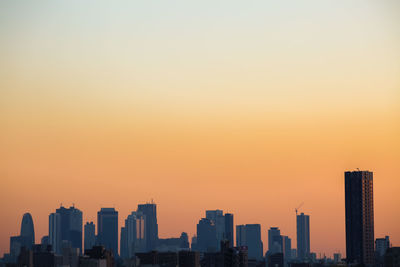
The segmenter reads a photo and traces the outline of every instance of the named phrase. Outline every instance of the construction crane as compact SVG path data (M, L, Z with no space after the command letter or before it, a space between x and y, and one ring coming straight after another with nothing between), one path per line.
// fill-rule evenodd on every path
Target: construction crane
M303 201L296 209L295 207L296 217L298 213L298 209L302 207L304 203Z

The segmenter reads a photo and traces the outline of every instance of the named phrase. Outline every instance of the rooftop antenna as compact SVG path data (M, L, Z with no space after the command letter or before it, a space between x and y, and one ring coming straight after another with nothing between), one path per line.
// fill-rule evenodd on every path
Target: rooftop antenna
M296 217L298 213L298 209L303 206L304 202L302 202L296 209L295 207Z

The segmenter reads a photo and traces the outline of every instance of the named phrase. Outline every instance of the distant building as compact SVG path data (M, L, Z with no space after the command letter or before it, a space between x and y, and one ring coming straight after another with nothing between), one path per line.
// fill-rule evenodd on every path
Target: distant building
M197 237L198 236L194 235L191 240L191 250L196 251L198 251L197 244Z
M288 262L292 259L292 255L291 240L288 236L281 236L282 242L282 251L284 258L285 266L288 266Z
M145 235L146 234L145 229L145 222L146 216L139 212L132 212L125 220L125 225L121 228L120 251L121 257L126 259L127 258L132 258L136 252L145 252L147 251Z
M336 265L338 263L341 262L341 254L339 253L334 253L333 256L334 259L333 260Z
M281 252L277 253L271 254L268 256L268 267L284 267L284 257L283 253L279 253Z
M221 241L221 247L219 252L209 252L205 253L203 258L201 261L201 267L214 267L218 266L225 267L241 267L248 266L247 249L246 247L234 248L231 247L228 240Z
M66 208L62 206L56 210L56 214L60 214L61 222L61 241L65 240L70 242L72 248L79 248L81 254L82 252L82 212L78 209L73 206Z
M17 261L18 255L19 255L22 248L30 249L34 246L35 240L34 227L32 217L29 213L25 213L22 218L20 231L20 235L10 237L10 254L5 257L6 259L5 261L9 263L16 263Z
M375 248L377 255L377 256L382 257L385 255L387 249L390 248L390 241L389 236L384 237L386 238L377 238L375 241Z
M90 249L95 245L96 241L95 228L95 224L92 222L87 222L84 227L84 250L86 250Z
M268 254L271 255L273 254L282 252L282 239L279 228L277 227L271 227L268 231Z
M63 256L55 254L52 250L50 245L34 245L33 249L29 250L23 249L18 259L18 266L34 267L38 266L43 267L57 267L63 265Z
M34 226L32 217L30 213L25 213L23 216L22 222L21 223L21 227L20 236L22 237L23 241L22 247L23 246L30 249L31 248L32 248L35 243L35 237Z
M216 230L216 240L217 244L220 244L221 241L225 239L225 218L222 210L206 210L206 218L212 221L215 226Z
M209 219L205 218L202 218L197 225L197 238L196 249L201 252L214 252L218 251L218 245L216 237L216 227L213 221Z
M386 251L384 261L384 266L387 267L399 267L400 265L400 247L391 247Z
M48 242L52 247L52 249L55 253L60 254L61 252L61 243L62 239L61 232L61 215L58 213L51 213L49 216L49 242Z
M262 260L263 256L263 244L261 240L261 228L260 224L248 224L244 225L236 225L236 236L237 246L240 247L246 246L248 249L248 256L249 260L251 259L258 260Z
M152 251L150 252L138 253L137 252L136 257L138 257L140 261L140 266L157 266L174 267L178 266L178 254L175 252L164 252Z
M156 250L160 252L177 252L183 249L188 250L189 248L188 236L187 233L183 232L179 238L159 238L157 242Z
M111 250L114 255L118 255L118 212L113 208L102 208L98 213L97 223L98 231L97 229L98 237L98 244L102 246L107 250Z
M92 249L86 250L84 255L79 258L79 267L114 267L115 265L114 257L113 253L109 250L106 249L102 246L94 246Z
M291 259L296 259L297 257L297 249L291 249Z
M49 241L49 237L47 234L45 237L44 235L41 239L41 243L39 244L44 245L50 245Z
M304 213L300 213L302 214L296 216L297 218L297 258L302 261L303 261L309 257L310 251L310 222L309 215L305 215Z
M368 171L354 171L352 172L345 172L345 193L346 227L346 259L348 263L357 264L363 264L371 267L374 263L374 221L373 198L373 173Z
M386 238L377 238L375 241L375 265L378 266L383 266L384 262L384 257L386 252L389 247L390 249L390 241L389 236L384 237Z
M145 225L144 229L145 233L146 250L149 251L154 250L156 246L158 238L158 230L157 215L156 204L152 203L147 203L145 204L139 204L138 207L137 212L143 214L145 219L145 221L144 219Z
M62 262L63 266L75 267L79 267L79 259L80 253L79 248L65 247L63 247L62 250Z
M225 229L224 238L229 241L230 246L233 247L234 245L234 218L233 214L229 213L227 213L224 215L225 219Z
M178 259L179 267L200 267L200 255L198 251L190 251L182 250L184 251L179 251L178 255Z

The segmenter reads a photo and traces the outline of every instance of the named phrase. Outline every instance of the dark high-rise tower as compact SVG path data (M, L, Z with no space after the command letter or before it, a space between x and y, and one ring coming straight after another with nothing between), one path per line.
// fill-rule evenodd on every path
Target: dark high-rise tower
M299 214L301 215L297 215L297 251L298 259L303 260L304 260L309 257L310 253L310 224L309 215L305 215L304 213Z
M158 225L157 221L156 204L152 203L148 203L146 204L139 204L138 207L137 212L138 212L142 213L145 217L145 230L146 250L149 251L154 250L156 246L158 238Z
M224 238L228 240L229 242L229 246L232 247L234 246L234 241L233 236L234 236L233 232L234 222L233 214L229 213L227 213L224 215L225 219L225 234Z
M98 213L98 220L97 224L98 228L98 243L103 246L107 249L111 249L114 255L118 255L118 212L113 208L102 208Z
M373 173L368 171L354 171L352 172L345 172L345 195L346 229L346 258L348 263L356 263L370 266L374 264L374 221L373 198Z
M82 254L82 212L78 209L73 206L69 208L66 208L62 206L56 210L56 213L60 214L61 222L61 241L68 241L73 248L79 248Z
M84 227L84 249L85 251L91 249L92 249L95 244L96 240L95 231L95 224L92 222L87 222Z
M27 248L31 248L35 243L35 238L34 227L32 217L30 213L25 213L23 216L22 222L21 225L21 230L20 235L24 241L23 242L23 246L25 246Z

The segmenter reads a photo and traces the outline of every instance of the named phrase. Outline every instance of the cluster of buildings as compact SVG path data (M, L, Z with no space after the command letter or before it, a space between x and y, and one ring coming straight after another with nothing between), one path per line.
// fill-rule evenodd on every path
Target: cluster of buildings
M373 173L366 171L345 172L346 250L346 258L342 259L341 254L334 254L333 259L317 259L316 254L310 251L310 216L296 211L297 240L296 249L292 247L292 242L290 237L281 233L279 227L269 227L268 232L268 246L264 255L264 247L261 237L262 228L260 224L234 225L234 215L220 210L206 210L205 217L200 219L196 228L196 234L192 237L190 245L188 235L184 232L177 238L158 238L157 207L155 203L139 204L136 210L127 216L121 228L119 237L118 212L113 208L101 208L97 214L97 225L93 222L87 222L83 226L82 211L73 206L66 208L62 206L49 215L49 234L43 237L40 244L35 244L35 237L33 221L29 212L23 215L20 235L10 237L10 252L4 255L0 262L0 266L54 267L59 266L69 267L88 266L202 266L236 266L300 267L319 266L400 266L400 248L391 248L389 237L374 239L373 192Z

